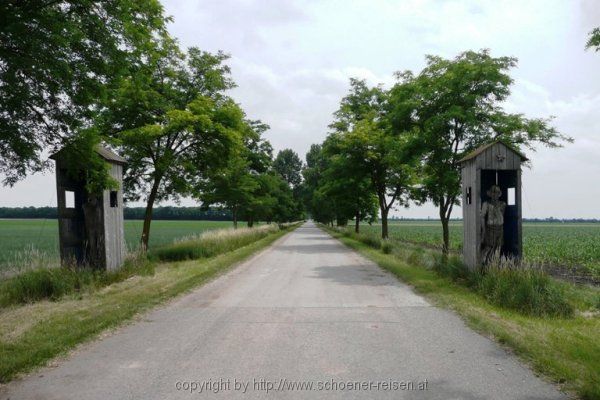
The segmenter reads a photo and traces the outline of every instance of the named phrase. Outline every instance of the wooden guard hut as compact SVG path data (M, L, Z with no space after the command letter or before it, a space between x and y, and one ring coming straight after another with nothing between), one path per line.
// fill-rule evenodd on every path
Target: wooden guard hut
M482 220L481 216L482 204L488 200L487 192L493 185L497 185L501 191L500 201L507 203L504 213L503 236L503 244L500 251L501 256L519 259L522 255L522 206L521 183L521 164L528 159L520 152L500 141L495 141L478 148L460 160L461 168L463 224L463 258L466 265L472 269L480 268L482 261Z
M56 175L60 254L63 265L68 264L86 265L95 268L110 270L118 269L122 265L126 252L124 236L123 193L122 189L123 171L126 160L105 147L98 144L95 150L110 165L109 174L119 185L119 190L105 190L101 196L90 196L85 189L85 166L81 166L81 173L67 170L63 157L68 148L64 148L50 157L56 164Z

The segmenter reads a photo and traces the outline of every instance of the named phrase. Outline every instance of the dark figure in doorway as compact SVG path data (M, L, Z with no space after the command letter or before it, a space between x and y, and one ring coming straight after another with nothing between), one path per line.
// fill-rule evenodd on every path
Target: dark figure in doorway
M506 203L499 200L502 193L499 186L494 185L486 192L490 199L482 204L481 213L482 241L482 252L483 264L486 265L494 256L499 256L503 243L504 212L506 207Z

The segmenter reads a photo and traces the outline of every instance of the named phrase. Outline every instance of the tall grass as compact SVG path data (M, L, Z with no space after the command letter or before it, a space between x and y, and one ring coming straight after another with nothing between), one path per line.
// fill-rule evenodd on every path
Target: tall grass
M55 255L31 245L30 245L23 249L10 253L0 268L0 281L8 278L28 271L42 269L55 268L60 267L60 261Z
M136 275L154 275L154 265L144 255L137 253L132 253L126 260L124 264L120 269L113 271L107 271L89 268L65 267L49 268L45 267L28 270L4 280L0 284L0 307L16 304L30 303L46 299L55 301L66 295L93 291Z
M277 225L273 224L252 228L226 229L215 230L203 233L199 235L186 237L178 240L172 245L156 249L150 253L150 258L165 261L178 261L212 257L247 245L263 238L270 234L275 232L280 229Z
M491 303L529 315L540 316L550 316L569 317L574 314L574 307L567 298L564 287L541 271L533 269L524 269L490 268L484 273L476 274L476 290Z
M559 282L548 276L539 265L524 262L520 263L510 258L495 258L486 266L485 270L471 271L465 266L460 258L455 256L447 258L438 256L433 267L438 273L451 279L456 282L462 283L478 293L490 303L504 308L514 310L526 315L542 317L570 317L574 314L575 308L573 302L569 300L566 288L567 284Z

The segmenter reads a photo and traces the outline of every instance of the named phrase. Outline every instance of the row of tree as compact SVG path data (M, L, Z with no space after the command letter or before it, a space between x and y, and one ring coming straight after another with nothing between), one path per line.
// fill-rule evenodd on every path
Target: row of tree
M155 207L153 214L153 220L201 220L224 221L232 221L231 213L227 210L217 209L204 209L200 207L178 207L167 206L163 207ZM7 219L58 219L58 209L55 207L0 207L0 218ZM145 212L145 207L124 207L124 219L129 220L139 220L144 218Z
M271 144L262 136L269 126L248 118L242 109L225 93L235 86L225 61L230 57L222 52L210 53L193 47L183 51L166 30L168 19L159 0L110 0L8 1L0 4L3 22L0 28L0 173L4 175L3 183L10 185L30 173L47 168L47 152L69 147L68 168L74 174L84 174L90 198L115 185L107 172L107 165L94 150L100 142L108 143L128 160L124 188L127 200L146 200L142 241L144 247L148 243L154 205L160 201L188 196L198 199L204 207L217 204L230 210L236 225L238 218L246 218L251 226L256 219L281 222L300 218L302 211L299 198L294 192L298 183L290 178L288 168L295 168L298 175L301 166L290 166L286 161L293 152L284 151L273 161Z
M305 183L305 202L313 218L322 222L344 225L352 218L355 222L355 231L359 230L360 221L371 221L380 215L382 238L388 238L388 216L393 207L432 202L438 209L443 232L444 250L449 249L449 223L454 206L459 205L460 187L460 171L459 160L468 152L489 141L500 140L511 146L533 148L536 142L554 148L572 139L557 132L548 119L530 119L521 114L507 113L502 105L509 95L512 81L508 71L516 65L516 59L509 57L493 57L485 50L480 52L466 51L453 59L431 56L426 57L426 67L417 74L407 70L396 74L397 82L388 90L381 86L371 87L363 80L352 79L350 92L343 98L330 126L331 131L322 144L312 146L307 156L307 166L304 171Z

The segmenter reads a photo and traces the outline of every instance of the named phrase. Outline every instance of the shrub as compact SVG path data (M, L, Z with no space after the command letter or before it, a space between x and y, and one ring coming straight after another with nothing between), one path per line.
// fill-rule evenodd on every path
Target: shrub
M564 288L541 270L525 264L520 265L511 260L494 260L484 271L472 272L467 268L459 257L453 256L448 258L437 254L434 269L441 275L447 277L454 281L461 282L472 288L485 298L490 303L528 315L570 317L574 312L574 307L568 300Z
M459 257L455 256L450 256L450 257L439 254L435 254L434 259L433 268L441 275L449 278L454 281L465 281L469 282L472 281L472 275L468 268L462 261Z
M66 295L84 291L97 289L126 279L135 275L150 275L154 273L154 265L144 256L138 256L127 258L122 268L115 271L106 271L88 268L65 267L53 268L41 268L27 271L0 282L0 306L30 303L46 299L54 301Z
M381 249L384 254L389 254L392 252L393 248L392 243L388 240L382 240L381 243Z
M64 268L59 268L55 269L40 269L27 271L7 280L2 283L2 305L31 302L43 299L56 299L73 290L75 286L76 275L71 270Z
M371 235L364 235L360 234L359 236L358 234L358 240L367 245L374 248L381 248L381 240L379 237Z
M541 271L532 269L514 269L490 268L484 273L477 274L478 278L476 287L479 293L491 303L521 312L525 314L537 316L553 316L568 317L573 315L575 309L568 301L563 288L556 282Z

